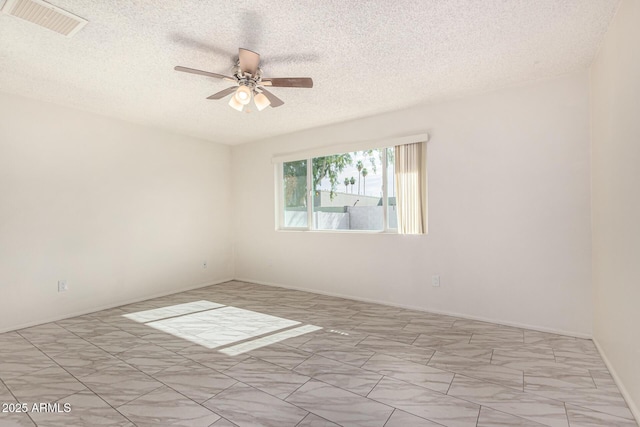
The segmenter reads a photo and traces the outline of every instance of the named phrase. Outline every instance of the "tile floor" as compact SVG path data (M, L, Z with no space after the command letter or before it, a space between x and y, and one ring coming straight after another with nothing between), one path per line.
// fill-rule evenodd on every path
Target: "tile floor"
M236 426L311 427L330 426L403 427L450 426L454 427L523 426L581 427L602 426L636 426L631 414L597 352L592 341L284 289L239 282L229 282L0 335L0 404L27 404L29 413L0 413L0 426ZM60 411L32 411L34 403L59 403ZM70 405L70 412L63 412L64 404Z

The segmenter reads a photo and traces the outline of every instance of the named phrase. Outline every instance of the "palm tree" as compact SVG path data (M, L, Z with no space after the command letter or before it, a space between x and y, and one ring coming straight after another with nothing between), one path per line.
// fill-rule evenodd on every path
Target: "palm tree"
M348 177L344 179L345 191L345 193L348 192L348 187L350 183L350 181Z
M359 173L358 184L358 194L360 194L360 178L361 172L364 166L363 165L362 161L358 160L356 164L356 167Z
M350 179L350 183L352 187L352 194L353 192L353 186L354 186L356 181L354 177L351 177Z
M361 173L363 178L363 194L367 195L366 194L366 177L368 174L368 172L366 168L363 168Z

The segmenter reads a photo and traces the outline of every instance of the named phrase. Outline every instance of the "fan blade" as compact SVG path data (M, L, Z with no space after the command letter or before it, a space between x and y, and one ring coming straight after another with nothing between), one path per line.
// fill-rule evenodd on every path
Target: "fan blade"
M236 80L237 79L231 77L215 73L200 70L179 66L177 66L173 68L177 71L185 72L195 74L217 78L235 82Z
M257 53L246 49L240 48L239 51L239 66L242 72L247 72L255 76L260 62L260 55Z
M209 99L213 99L218 100L216 99L221 99L237 90L238 86L232 86L216 93L206 98Z
M268 78L261 80L261 84L273 87L284 87L307 88L313 88L313 82L311 78Z
M279 98L270 92L263 88L260 88L263 94L267 97L270 102L270 106L274 108L278 107L284 104L284 101L283 101Z

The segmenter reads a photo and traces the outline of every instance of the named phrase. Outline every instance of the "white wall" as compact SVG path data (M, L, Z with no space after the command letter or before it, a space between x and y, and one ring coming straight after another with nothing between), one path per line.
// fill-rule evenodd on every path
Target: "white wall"
M233 274L231 247L229 174L230 150L227 146L154 130L74 110L0 93L0 332L124 302L232 278ZM57 293L57 282L66 278L70 289L65 293ZM205 271L200 264L209 261Z
M474 317L587 336L591 335L592 309L590 219L590 170L588 73L584 72L545 82L480 95L440 105L424 106L232 147L236 277L241 279L306 289L444 312L459 313ZM313 147L427 131L432 134L428 147L429 203L429 236L412 236L310 232L275 232L275 207L272 156ZM430 284L432 274L441 274L441 288L433 288Z
M640 0L623 0L591 70L592 115L593 266L594 288L594 336L618 381L636 418L640 420L640 184L640 28Z

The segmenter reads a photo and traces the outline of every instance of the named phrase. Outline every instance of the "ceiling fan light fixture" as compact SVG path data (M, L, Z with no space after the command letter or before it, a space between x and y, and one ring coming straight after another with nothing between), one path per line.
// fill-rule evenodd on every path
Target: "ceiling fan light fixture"
M270 102L268 98L262 93L257 93L254 97L254 101L256 106L259 111L261 111L270 105Z
M240 112L242 112L244 107L244 104L243 104L237 100L235 95L231 97L229 103L228 103L231 107Z
M244 85L240 85L237 90L235 96L234 94L234 98L236 98L237 102L243 105L246 105L250 103L252 93L250 88Z
M249 112L250 105L253 98L257 111L262 111L268 106L275 108L284 105L283 101L264 87L275 88L281 87L298 88L313 88L313 80L308 77L263 78L260 66L260 54L249 50L240 48L233 76L229 76L181 66L173 67L177 71L211 77L231 82L235 84L206 98L212 100L220 100L232 94L229 104L234 110ZM45 1L43 0L8 0L8 2L23 1Z

